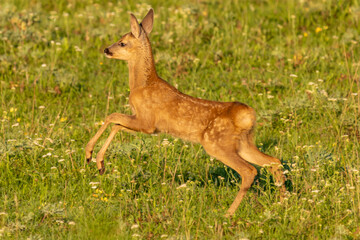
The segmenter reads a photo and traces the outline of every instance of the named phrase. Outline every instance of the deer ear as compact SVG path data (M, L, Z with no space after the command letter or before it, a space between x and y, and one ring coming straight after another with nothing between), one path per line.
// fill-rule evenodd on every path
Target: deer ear
M141 29L139 24L136 18L133 14L130 14L130 19L131 29L131 33L137 38L141 37L140 36L141 31L140 33L140 31Z
M152 8L151 8L147 14L142 21L141 25L145 31L147 35L152 31L153 25L154 12Z

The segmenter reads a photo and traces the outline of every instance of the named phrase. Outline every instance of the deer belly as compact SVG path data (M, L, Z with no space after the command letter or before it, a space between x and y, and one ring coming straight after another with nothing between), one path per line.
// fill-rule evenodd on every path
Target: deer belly
M167 133L179 138L189 141L194 142L200 142L202 137L203 132L206 128L206 124L199 118L193 115L193 117L183 116L179 116L176 114L166 118L158 119L156 126L159 132Z

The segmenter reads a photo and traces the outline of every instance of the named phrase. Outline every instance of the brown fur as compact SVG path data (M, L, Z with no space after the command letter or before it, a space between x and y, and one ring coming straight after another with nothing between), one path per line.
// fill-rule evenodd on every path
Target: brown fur
M281 191L285 192L281 161L277 159L260 152L255 145L253 139L253 132L256 119L255 112L251 107L239 102L220 102L204 100L192 97L182 93L159 77L156 72L150 42L148 38L153 26L153 10L151 9L140 26L135 16L131 14L131 32L124 35L120 40L104 50L106 57L128 61L130 93L129 99L133 114L131 116L118 113L114 113L106 117L104 124L86 146L86 158L90 161L93 149L97 141L109 124L114 123L109 137L97 155L96 161L100 174L104 174L104 165L103 161L105 152L116 133L120 130L132 132L154 133L159 132L167 133L183 139L202 144L207 153L216 158L239 173L242 178L241 189L227 212L231 216L235 211L258 173L251 163L261 166L269 165L278 185L281 185Z

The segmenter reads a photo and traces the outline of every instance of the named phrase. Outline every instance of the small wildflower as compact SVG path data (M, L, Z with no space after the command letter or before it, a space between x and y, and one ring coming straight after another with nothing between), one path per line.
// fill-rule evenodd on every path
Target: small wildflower
M139 228L139 225L137 224L135 224L131 226L131 229L135 229Z
M322 28L321 27L317 27L315 30L316 33L318 33L322 31Z
M77 46L73 47L75 48L75 51L79 52L83 51Z
M304 37L308 37L308 33L306 32L303 33Z
M320 92L323 96L328 97L328 93L324 90L321 90Z
M295 78L299 77L298 76L294 74L290 74L290 77Z
M70 221L69 223L68 221L68 225L75 225L75 222L74 221Z
M40 66L44 68L47 66L47 65L45 63Z
M169 143L168 139L164 138L161 144L164 146L168 146L169 144Z
M184 184L183 184L176 188L177 189L186 188L187 187L186 183Z

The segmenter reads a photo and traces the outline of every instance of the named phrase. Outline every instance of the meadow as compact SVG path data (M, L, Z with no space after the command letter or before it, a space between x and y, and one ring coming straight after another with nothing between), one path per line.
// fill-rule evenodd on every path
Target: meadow
M135 2L131 1L63 0L52 1L38 0L1 0L0 8L0 239L360 239L360 233L360 78L359 74L360 60L360 1L282 0L226 1L206 0L194 1L180 0ZM237 173L206 154L202 147L164 134L150 135L119 132L110 146L105 157L106 173L100 176L94 162L86 164L84 148L108 115L114 112L131 113L128 103L128 70L125 62L104 58L103 49L116 41L124 34L130 31L129 12L133 12L141 20L151 6L155 12L154 28L150 36L158 74L181 91L190 95L211 100L245 102L257 111L256 145L264 152L281 159L287 179L286 184L287 191L284 200L280 201L279 191L267 169L258 168L259 175L234 216L228 219L224 215L239 190L241 179ZM109 133L110 128L99 141L94 152L98 151Z

